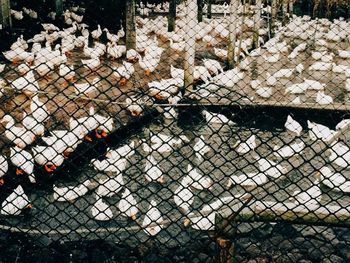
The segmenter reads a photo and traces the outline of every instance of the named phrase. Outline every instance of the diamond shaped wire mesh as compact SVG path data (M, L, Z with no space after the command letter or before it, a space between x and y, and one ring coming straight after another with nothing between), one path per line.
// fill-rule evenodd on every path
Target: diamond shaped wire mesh
M1 17L4 27L9 20L14 29L1 31L3 42L0 69L0 204L0 229L13 235L24 234L43 243L58 242L58 250L65 250L65 242L76 242L85 248L84 241L105 240L106 251L114 247L116 252L105 252L115 260L119 260L119 251L131 260L137 257L148 257L153 263L165 257L174 261L246 262L345 262L349 259L348 206L350 186L348 167L350 161L348 105L350 67L348 3L310 3L306 1L213 1L172 1L149 3L130 1L113 3L88 4L56 1L56 6L35 12L36 6L21 6L20 2L11 2L10 21L4 4ZM121 14L118 19L108 16L108 8ZM80 257L73 250L65 255L72 260ZM23 28L33 25L33 29L22 36Z

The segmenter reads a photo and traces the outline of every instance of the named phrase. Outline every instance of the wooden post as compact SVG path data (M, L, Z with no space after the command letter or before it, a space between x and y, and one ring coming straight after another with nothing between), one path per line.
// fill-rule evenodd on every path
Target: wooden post
M245 22L246 16L246 0L243 0L243 6L242 11L240 15L241 15L241 19L240 30L241 34L239 34L238 44L238 48L235 47L236 50L235 51L236 61L238 61L240 57L241 53L241 49L243 38L243 34ZM237 40L236 38L236 42L237 44ZM236 52L237 49L237 53Z
M229 67L230 69L234 68L235 62L235 48L237 36L238 18L238 16L239 0L231 0L230 5L230 13L229 32L229 36L228 55L228 59L227 57Z
M254 16L254 27L253 42L254 48L258 48L260 46L259 43L259 33L261 17L261 14L262 0L257 0L256 2Z
M126 41L125 41L127 50L128 49L135 49L136 47L136 35L135 16L135 0L130 0L126 1Z
M198 22L202 22L203 18L203 0L197 0L198 11L197 18Z
M286 25L286 24L289 20L289 15L288 10L289 0L282 0L282 10L283 16L282 21L282 25Z
M63 14L63 1L61 0L55 0L55 6L56 12L56 16L59 17Z
M289 0L289 18L291 19L293 16L294 2L294 0Z
M207 0L207 18L210 19L212 18L212 0Z
M12 27L12 23L10 11L10 1L8 0L0 0L0 22L2 26L2 28L10 28Z
M217 262L222 263L230 263L234 262L234 245L233 245L231 240L220 237L215 241L217 242L218 254Z
M193 78L194 73L195 51L196 40L195 38L196 34L197 16L197 0L186 0L186 23L185 45L184 68L184 84L187 91L191 92L193 88L194 76Z
M277 0L272 0L271 7L271 11L270 28L270 36L273 36L274 35L275 27L277 12Z
M175 30L176 11L176 0L170 0L169 6L168 21L168 32L171 32Z

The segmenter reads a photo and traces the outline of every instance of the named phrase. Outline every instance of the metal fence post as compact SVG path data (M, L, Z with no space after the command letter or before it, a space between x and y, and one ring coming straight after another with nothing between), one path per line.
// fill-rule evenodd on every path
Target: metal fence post
M216 239L218 251L217 257L218 255L217 262L224 263L230 263L234 262L234 258L233 256L234 250L234 246L231 240L220 237Z
M175 26L176 10L176 0L170 0L169 6L168 23L168 32L171 32L175 30Z
M129 0L131 1L127 1L126 6L126 48L129 49L135 49L136 47L136 35L135 16L135 0Z
M254 16L254 33L253 38L254 48L258 48L259 46L259 32L260 26L261 14L261 10L262 2L261 0L257 0L256 2Z
M212 5L212 4L211 0L207 0L207 18L210 19L211 19L212 15L211 9Z
M231 263L235 262L234 256L235 250L235 242L232 241L236 238L237 230L237 223L235 219L231 220L218 213L215 218L216 238L215 239L217 247L217 262L224 263ZM234 217L237 215L235 212Z
M0 0L0 5L1 3L0 10L0 21L3 29L4 28L10 28L12 27L12 23L10 11L10 1L8 0Z
M55 4L56 14L59 18L63 13L63 1L61 0L55 0Z
M186 0L186 17L187 21L185 39L185 49L184 72L184 84L187 91L191 92L193 88L193 83L194 79L193 75L194 73L195 51L196 40L195 37L196 33L197 15L197 0Z
M271 8L271 12L270 29L270 35L273 36L274 34L276 20L277 12L277 0L272 0Z
M238 0L231 0L230 7L230 18L229 35L229 39L230 39L228 47L228 55L227 60L228 58L228 64L230 68L233 68L235 63L235 53L237 34L237 30L238 22L237 24L238 16L238 12L239 4Z
M198 22L202 22L203 18L203 0L197 0L198 9L198 13L197 18L198 16Z
M294 0L289 0L289 17L292 18L293 14L294 4Z
M282 5L282 14L283 12L282 24L285 25L289 20L288 5L289 5L288 1L289 2L288 0L283 0Z

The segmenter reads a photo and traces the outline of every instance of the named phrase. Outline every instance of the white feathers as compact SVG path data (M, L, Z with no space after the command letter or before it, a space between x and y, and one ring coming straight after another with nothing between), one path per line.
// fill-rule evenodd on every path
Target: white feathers
M192 168L191 164L189 164L187 169L188 175L187 181L189 184L189 186L194 188L198 190L208 189L212 186L213 182L211 178L208 176L204 176L200 173L198 172L197 168Z
M333 66L332 63L328 62L325 62L319 61L317 62L316 62L309 67L309 70L320 71L329 71L332 67Z
M255 135L251 135L246 141L242 142L238 141L237 144L236 151L241 154L245 154L249 152L250 151L255 150L256 146L256 137Z
M163 173L154 157L152 155L148 155L147 158L145 168L145 176L148 182L156 181L160 183L164 183L164 178Z
M286 69L281 69L274 73L273 76L276 78L290 78L292 75L295 69L291 69L285 68Z
M35 175L33 174L34 168L34 160L32 155L28 152L24 150L17 147L14 147L10 149L11 153L10 154L10 159L13 164L19 169L24 172L28 175L31 183L36 183Z
M320 169L320 171L321 183L325 185L331 189L336 191L340 191L346 193L350 193L350 181L344 176L341 173L332 171L331 169L325 166Z
M19 215L23 209L29 206L30 204L29 198L27 196L24 192L24 191L21 185L20 185L2 202L1 206L1 209L0 213L3 215Z
M330 154L329 157L329 161L343 168L347 168L349 166L350 162L350 149L348 146L341 142L337 142L333 144L332 144L331 148L328 150Z
M137 202L128 188L126 188L118 204L118 207L122 215L133 219L134 221L136 218L136 216L138 212Z
M331 104L333 103L333 99L330 95L326 95L323 91L318 91L316 95L316 102L321 105L326 105Z
M199 161L202 161L205 154L207 154L211 149L207 144L206 146L205 140L202 134L198 139L196 143L193 147L195 154Z
M70 202L84 195L88 192L89 188L88 188L91 184L91 180L88 180L77 186L58 187L54 185L53 187L54 195L53 193L54 200L61 202Z
M314 80L304 79L304 82L300 83L296 83L291 85L286 88L286 93L288 92L292 94L298 94L306 92L308 90L312 90L323 91L326 85L324 84Z
M116 149L109 149L106 154L105 156L109 159L117 160L123 158L128 158L135 154L135 149L134 151L135 143L133 140L130 144L127 144L120 147Z
M309 137L314 141L318 139L320 139L326 142L328 142L332 140L335 134L335 131L323 125L319 124L309 121L307 121L308 126L309 130Z
M190 207L194 200L194 195L189 187L191 183L192 179L187 176L185 176L182 180L179 187L175 190L174 194L174 198L175 204L185 212L188 213L190 209Z
M296 136L300 136L301 133L303 128L302 127L302 126L289 115L288 116L286 122L284 126L286 129L296 134Z
M211 59L203 59L204 65L208 70L210 74L215 75L216 75L223 72L223 69L221 65L218 61Z
M298 64L295 68L296 72L298 72L300 74L303 72L304 68L304 67L302 63Z
M2 155L0 155L0 185L4 183L2 177L7 173L8 169L8 162L6 158Z
M267 181L267 176L263 173L247 173L243 174L237 175L232 175L229 179L228 187L229 187L233 184L242 186L251 187L261 185L266 183Z
M128 161L124 158L116 160L110 159L105 159L101 161L94 159L91 162L91 163L96 170L106 172L110 172L119 173L125 169L127 162Z
M105 221L109 220L113 218L113 213L111 209L102 199L103 198L97 198L96 202L95 203L91 209L91 213L95 220L101 221Z
M124 183L123 179L122 174L118 174L116 177L108 178L99 182L99 186L96 191L96 195L100 197L110 197L115 195L123 189Z
M234 123L234 122L228 119L225 115L217 113L213 113L206 110L203 110L202 113L206 119L207 122L209 123L222 124L226 124L233 125Z
M256 90L256 94L260 96L261 97L266 99L271 97L273 93L273 91L272 87L261 87Z
M286 168L285 168L279 164L275 163L274 161L263 158L259 158L258 160L259 170L269 177L278 178L282 175L286 174L287 172Z
M273 150L274 150L274 155L281 158L288 158L296 154L298 154L302 152L302 151L305 147L305 144L302 140L301 142L295 142L289 145L287 145L280 147L276 145Z
M317 179L308 189L301 191L298 190L293 193L296 205L303 205L309 209L312 209L319 206L319 200L320 202L322 196L322 192L319 186L319 182Z
M144 230L146 234L153 236L154 236L160 232L163 226L162 224L163 220L162 216L158 208L157 209L157 204L155 200L152 200L150 204L149 208L146 214L142 223L143 230Z

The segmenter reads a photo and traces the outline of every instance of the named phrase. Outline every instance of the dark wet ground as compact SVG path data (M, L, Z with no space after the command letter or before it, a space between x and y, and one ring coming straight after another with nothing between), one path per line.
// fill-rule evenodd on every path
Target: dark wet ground
M51 243L47 240L27 237L3 232L0 236L2 252L0 256L1 262L78 262L197 262L218 262L218 256L219 248L214 240L205 235L198 235L184 246L167 246L155 240L150 239L137 246L130 246L104 240L76 242L55 242ZM344 228L314 227L302 225L252 223L252 224L243 223L238 225L238 234L235 239L227 239L234 243L235 253L233 258L238 262L247 263L260 262L273 263L271 262L291 263L346 262L350 261L350 240L349 231Z

